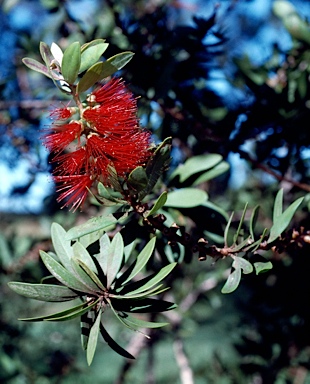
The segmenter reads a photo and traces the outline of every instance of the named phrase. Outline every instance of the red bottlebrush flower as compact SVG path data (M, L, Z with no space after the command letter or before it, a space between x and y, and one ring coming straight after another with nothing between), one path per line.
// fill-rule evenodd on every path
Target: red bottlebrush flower
M58 201L66 200L65 206L72 205L73 211L82 205L86 198L89 189L94 182L98 181L111 186L111 178L116 176L111 174L111 169L115 169L118 176L124 177L136 167L145 163L151 155L150 148L150 133L140 128L137 116L137 105L132 93L127 90L122 80L112 79L90 94L87 99L87 104L80 109L81 120L77 121L65 122L78 110L74 108L58 108L51 114L56 120L49 129L49 133L44 136L45 145L54 155L53 161L58 162L54 172L54 180L59 186L57 190L60 194ZM71 150L67 153L61 153L67 149Z

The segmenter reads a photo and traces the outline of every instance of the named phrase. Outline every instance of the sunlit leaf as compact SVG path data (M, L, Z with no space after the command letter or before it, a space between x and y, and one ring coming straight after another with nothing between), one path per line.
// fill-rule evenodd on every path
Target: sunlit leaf
M98 312L97 317L93 325L90 330L88 342L86 351L87 361L88 365L91 365L96 349L100 328L101 320L101 316L102 312L100 307Z
M154 298L132 299L123 300L115 299L111 298L111 301L115 310L126 312L137 313L155 313L168 311L177 308L177 305L168 301L153 299Z
M99 299L90 304L84 303L83 303L71 308L55 313L49 315L45 315L36 317L19 319L19 320L26 321L65 321L70 320L74 318L79 317L88 311L98 303Z
M124 243L121 234L118 232L113 238L111 242L110 248L108 256L107 275L107 287L109 287L113 282L116 276L119 271L122 264L124 251Z
M96 255L96 257L102 270L105 275L107 274L108 264L108 257L110 250L110 243L111 243L108 235L106 234L104 234L99 240L100 251L99 254Z
M221 175L226 172L230 169L230 167L229 163L225 161L221 161L221 162L213 167L213 168L199 176L194 182L194 183L191 185L196 186L202 183L213 179Z
M136 276L144 267L149 260L154 250L156 241L156 237L153 237L145 246L139 254L134 262L128 269L122 276L119 280L122 280L122 285L126 284L128 282ZM123 276L127 276L125 280L123 280ZM127 271L131 271L130 272L129 275Z
M241 278L241 268L236 268L228 277L228 278L221 291L224 294L230 293L236 290L240 282Z
M241 216L237 230L235 234L234 235L233 240L234 244L236 244L238 240L239 235L244 221L245 214L247 209L248 203L246 203Z
M77 293L66 287L58 285L46 284L34 284L18 282L9 282L8 284L11 289L17 293L24 296L34 299L49 302L57 302L68 301L73 300L78 297Z
M136 289L130 292L130 294L137 294L146 291L150 289L164 279L175 267L178 263L175 262L167 265L160 270L156 275L149 280L147 281L148 282L137 289Z
M273 223L275 223L278 217L282 214L283 210L283 188L281 188L278 192L275 199L273 211Z
M288 226L290 223L296 211L303 200L303 196L294 202L279 216L277 216L276 220L270 230L270 234L267 242L270 243L277 239Z
M62 60L61 71L65 81L69 84L73 84L77 78L81 62L81 50L80 43L78 42L74 42L68 46L64 52L63 58Z
M76 260L81 267L85 272L92 280L101 290L105 290L105 288L102 283L99 279L97 275L85 264L81 260L77 259Z
M101 289L94 282L91 278L80 266L77 259L74 256L71 260L71 262L73 270L72 272L75 277L80 281L88 288L88 292L97 293L95 292L100 292Z
M78 226L76 226L72 228L67 232L66 239L69 240L73 240L96 231L109 228L113 228L113 226L117 223L117 219L112 215L106 215L108 216L93 217L95 218L90 219L85 223Z
M169 207L180 208L189 208L198 206L204 203L208 198L208 196L206 192L202 190L194 188L182 188L168 193L167 200L165 206Z
M242 269L242 270L244 274L248 274L253 272L253 265L247 260L241 257L235 256L234 259L232 266L236 269Z
M68 270L72 270L71 261L71 259L73 255L73 249L71 245L71 241L66 239L67 232L65 230L62 226L57 223L52 223L51 230L51 236L55 252L60 261L64 267Z
M228 244L228 238L230 226L234 215L234 212L232 212L230 217L226 225L224 232L224 243L226 247Z
M222 160L222 156L218 154L208 154L202 155L194 156L190 158L182 165L178 166L176 170L171 174L170 179L174 178L175 176L179 176L181 184L183 182L193 175L202 171L208 170L218 164Z
M34 59L30 58L23 58L22 61L27 67L37 72L41 73L50 78L52 78L52 77L49 71L46 66Z
M169 323L163 322L152 322L144 320L143 319L134 317L127 314L124 314L123 320L128 323L131 327L134 327L135 329L144 328L157 328L169 325Z
M79 73L83 72L89 68L98 61L109 45L108 43L105 43L103 39L98 39L94 40L86 46L81 48L81 64L79 69Z
M47 253L41 250L40 255L43 262L52 275L63 284L72 289L83 292L89 292L89 289L71 273L67 270L51 256Z
M98 274L97 268L92 258L87 250L81 243L77 241L73 244L72 248L74 255L74 257L80 260L87 265L90 270Z

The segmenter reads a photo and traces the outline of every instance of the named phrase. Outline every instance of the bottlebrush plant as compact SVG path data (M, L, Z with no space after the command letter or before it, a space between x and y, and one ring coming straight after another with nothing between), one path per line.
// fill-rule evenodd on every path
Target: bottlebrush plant
M208 196L202 187L203 183L227 171L229 167L219 154L204 154L190 158L167 176L165 185L162 178L170 163L171 137L156 146L152 141L151 133L140 127L137 111L136 99L120 78L111 76L126 65L133 58L133 52L124 52L103 61L99 60L109 45L104 40L98 39L81 46L77 41L68 46L64 52L54 42L51 47L41 42L40 51L44 64L30 58L22 59L26 66L51 78L60 91L66 94L71 101L51 112L52 124L42 133L42 141L52 155L52 161L55 165L53 175L59 194L58 201L73 211L82 208L89 194L94 203L102 207L103 215L92 219L67 231L57 223L52 224L51 234L54 252L40 252L41 260L52 275L42 284L32 284L21 282L9 282L10 288L23 296L47 302L78 301L73 307L57 313L24 319L24 321L63 321L81 317L82 346L86 351L88 365L92 362L96 348L99 332L110 347L124 357L133 358L131 354L124 349L108 334L101 318L109 308L123 325L133 330L162 327L168 323L153 321L132 315L143 313L160 313L176 308L175 304L165 300L164 294L167 289L162 282L169 276L169 283L173 284L173 272L181 268L185 255L197 254L199 260L204 261L208 256L216 260L230 258L232 262L232 270L222 290L223 293L230 293L238 287L242 274L261 273L271 268L271 262L251 257L267 250L282 250L289 244L299 244L309 238L308 234L296 231L282 236L302 201L301 197L283 211L283 190L279 191L275 201L272 227L258 236L255 232L258 207L253 209L248 227L249 233L245 237L244 224L246 206L232 239L230 235L233 215L229 218L225 212L208 201ZM177 219L181 215L179 210L196 207L208 208L222 215L227 221L222 247L210 244L206 238L194 238ZM105 214L105 207L109 207L109 213Z

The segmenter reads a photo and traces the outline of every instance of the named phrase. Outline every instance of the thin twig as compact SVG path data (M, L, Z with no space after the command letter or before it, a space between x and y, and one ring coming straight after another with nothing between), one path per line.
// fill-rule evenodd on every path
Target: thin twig
M173 345L174 347L175 358L179 368L180 378L182 384L194 384L194 379L193 372L190 366L189 361L186 355L184 348L183 342L179 336L175 340Z

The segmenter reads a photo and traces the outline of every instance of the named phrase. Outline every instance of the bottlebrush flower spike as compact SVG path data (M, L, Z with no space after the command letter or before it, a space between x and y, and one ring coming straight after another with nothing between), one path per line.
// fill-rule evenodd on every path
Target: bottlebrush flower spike
M53 155L52 161L58 162L53 174L54 180L58 186L56 191L61 192L57 200L60 201L65 200L64 206L72 206L73 211L82 205L86 198L89 188L96 182L101 182L107 186L111 186L112 175L110 169L114 168L118 176L124 177L139 165L143 165L151 155L150 149L150 133L140 128L137 116L137 107L136 100L131 92L126 87L122 80L113 78L90 94L87 99L85 104L81 105L79 111L79 120L68 121L78 109L76 108L57 108L50 114L54 121L43 138L45 145Z

